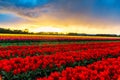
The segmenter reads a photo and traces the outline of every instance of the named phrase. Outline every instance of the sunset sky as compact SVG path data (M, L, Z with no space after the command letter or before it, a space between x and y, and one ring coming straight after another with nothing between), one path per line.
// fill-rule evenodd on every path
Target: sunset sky
M0 0L0 28L20 29L22 30L25 29L29 29L29 31L34 32L41 32L39 31L46 32L68 32L87 33L94 34L94 33L113 34L120 34L120 0Z

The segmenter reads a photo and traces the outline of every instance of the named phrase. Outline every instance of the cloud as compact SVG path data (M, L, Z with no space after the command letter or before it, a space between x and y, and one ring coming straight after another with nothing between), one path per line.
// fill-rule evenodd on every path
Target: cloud
M111 23L109 22L114 22L118 24L119 24L120 18L119 19L120 5L120 1L118 0L0 0L0 12L5 12L12 13L22 18L37 24L48 24L71 25L78 25L82 24L93 25L99 25L97 24L105 25L105 24L109 25Z
M54 0L1 0L0 2L0 6L1 10L13 12L18 14L21 15L32 18L35 18L40 16L40 18L42 14L48 15L46 13L50 14L51 15L53 14L54 16L60 18L69 17L71 17L67 15L70 14L72 16L77 15L75 14L79 14L78 16L82 15L80 14L85 14L89 11L89 7L91 6L88 6L90 3L88 5L86 0L68 0L70 1L66 0L56 0L58 1ZM88 2L90 2L89 0Z
M39 16L40 16L41 11L42 12L45 12L45 10L42 11L41 9L43 5L44 6L46 3L47 5L47 0L1 0L0 3L0 7L1 11L5 11L18 14L19 15L34 18L35 16L35 18Z

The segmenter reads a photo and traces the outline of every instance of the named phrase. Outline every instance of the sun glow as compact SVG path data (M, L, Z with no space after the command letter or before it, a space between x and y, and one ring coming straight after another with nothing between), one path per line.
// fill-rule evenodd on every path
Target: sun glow
M42 27L36 28L30 31L33 32L62 32L62 29L53 27L45 26L46 27Z

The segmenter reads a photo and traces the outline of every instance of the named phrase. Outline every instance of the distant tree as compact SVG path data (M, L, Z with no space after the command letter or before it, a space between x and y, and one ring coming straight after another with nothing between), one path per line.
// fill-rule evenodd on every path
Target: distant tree
M28 33L30 31L28 29L24 29L24 32Z
M66 35L78 35L78 33L69 33Z
M28 29L23 30L25 31L19 30L13 30L2 28L0 28L0 33L4 33L17 34L28 34L29 33Z

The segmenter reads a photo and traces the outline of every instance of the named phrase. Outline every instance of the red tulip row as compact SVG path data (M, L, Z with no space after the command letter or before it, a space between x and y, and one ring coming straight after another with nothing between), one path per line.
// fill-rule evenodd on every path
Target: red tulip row
M51 73L51 75L47 77L41 78L36 79L39 80L120 80L120 57L116 58L109 58L105 60L99 61L89 65L87 67L77 66L74 68L68 67L60 73L59 72L55 72Z
M70 67L70 66L74 67L80 65L86 65L101 59L101 58L116 57L120 56L120 42L111 42L107 43L103 42L104 43L97 43L79 44L70 44L52 45L34 46L15 46L1 47L0 50L0 55L5 55L4 59L1 59L0 62L0 75L4 76L8 76L7 78L9 79L10 77L14 78L15 79L14 80L18 80L21 76L23 76L20 80L25 77L27 76L32 77L30 76L31 74L35 76L34 77L39 74L40 74L39 77L42 74L50 73L54 71L61 71L65 69L66 67ZM42 54L47 53L50 52L50 55L39 55ZM33 78L29 80L36 79L34 78ZM16 75L18 78L16 79ZM21 57L26 56L23 58ZM35 73L37 75L34 75ZM48 77L49 74L47 74ZM41 72L42 72L44 73L40 73ZM12 53L12 57L11 55ZM9 60L8 58L9 56ZM45 76L44 74L43 76ZM24 80L26 80L25 78ZM38 51L40 52L37 52ZM8 53L10 54L7 54ZM56 54L53 54L54 53ZM35 55L36 54L38 55Z
M118 46L114 47L101 49L97 49L89 50L89 49L85 51L78 52L74 51L69 52L59 53L56 54L43 56L44 55L39 56L35 56L31 57L27 56L26 58L19 58L21 57L16 58L12 58L8 60L6 59L0 60L0 71L4 71L8 72L12 71L14 74L18 74L24 72L26 72L32 70L36 70L38 68L44 69L48 67L49 66L50 68L54 68L54 66L58 67L58 68L63 65L72 64L75 62L84 60L97 59L101 57L102 58L109 56L107 55L116 56L120 56L120 47Z
M53 41L60 40L58 41L70 40L74 40L72 41L77 40L120 40L119 38L115 38L111 37L107 38L109 37L87 37L87 38L83 36L46 36L32 35L23 35L25 36L22 35L18 36L20 35L14 36L16 35L8 36L10 35L6 36L8 35L4 36L0 36L0 41L6 41L4 40L11 41L9 40L15 41L13 40L17 41L15 40L21 41L25 40L24 41L30 40L28 41L32 40L30 41L37 40L45 40L50 41L48 40Z
M116 46L116 45L120 45L120 42L108 42L106 43L106 42L100 42L99 44L98 42L86 43L86 44L71 43L71 44L56 44L54 45L54 44L52 45L52 44L50 44L48 45L48 44L43 44L43 45L39 46L38 45L36 46L36 45L31 45L31 46L7 46L7 47L0 47L0 51L4 51L4 50L19 50L20 49L21 50L21 49L34 49L34 48L61 48L61 47L64 48L64 47L66 48L69 49L70 47L71 49L74 48L75 49L77 48L78 49L78 48L82 48L82 49L87 47L87 48L91 48L94 47L94 46L98 48L102 48L102 47L110 47L110 46ZM75 46L75 48L73 46ZM69 48L66 47L69 47ZM71 47L72 47L72 48Z
M102 49L106 49L106 50L110 48L111 49L116 47L116 48L120 46L120 42L111 42L107 43L103 42L105 43L96 43L80 44L66 44L62 45L64 44L53 45L49 45L35 46L34 45L30 46L10 46L3 48L2 46L0 49L0 59L8 59L18 57L34 56L44 55L53 54L68 52L73 51L87 51L85 50L89 51L87 50L91 51L95 49L97 50L100 49L100 50Z

